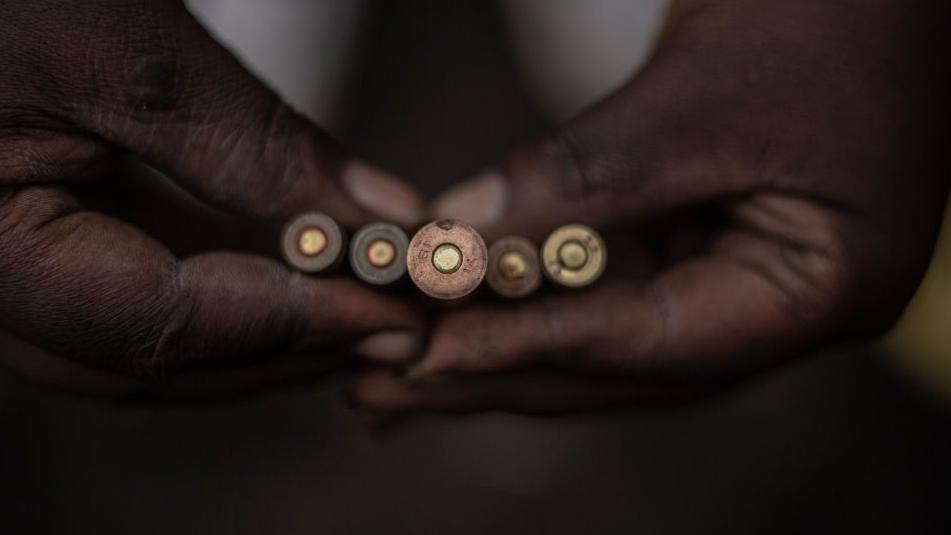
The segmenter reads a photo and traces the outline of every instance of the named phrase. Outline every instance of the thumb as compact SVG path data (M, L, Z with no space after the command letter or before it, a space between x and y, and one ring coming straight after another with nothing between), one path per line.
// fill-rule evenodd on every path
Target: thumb
M682 92L670 91L670 87L680 85L680 77L663 71L671 71L662 65L651 67L618 92L556 130L537 143L508 157L501 166L460 184L440 196L432 206L436 218L455 218L467 221L491 238L513 233L540 240L556 227L570 222L601 226L624 220L647 218L716 197L734 194L749 187L751 174L735 172L734 166L717 155L725 153L716 123Z
M16 21L33 30L46 44L30 54L12 54L14 71L30 72L33 62L42 65L38 82L51 90L22 92L25 103L49 110L85 132L136 155L165 172L193 195L214 206L258 219L280 221L306 210L320 209L350 228L381 217L406 225L414 225L422 214L420 198L412 189L388 173L349 157L329 136L293 110L247 70L200 26L180 2L97 2L76 10L56 10L43 1L16 10ZM103 42L113 46L90 47L81 53L93 55L83 61L75 59L75 43Z

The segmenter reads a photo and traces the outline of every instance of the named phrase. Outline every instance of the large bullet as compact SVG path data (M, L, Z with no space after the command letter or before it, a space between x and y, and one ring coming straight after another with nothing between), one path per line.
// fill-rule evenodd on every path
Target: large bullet
M433 297L446 300L457 299L469 294L477 288L485 276L487 265L487 251L483 239L472 227L458 220L447 219L429 223L418 231L410 242L407 257L407 269L412 280L421 291Z
M350 265L355 275L362 280L370 284L379 285L391 284L401 278L406 271L406 254L408 246L408 238L404 231L395 225L380 222L369 224L363 227L356 233L351 241L350 250Z
M542 277L538 249L534 244L525 238L514 236L500 238L489 247L488 254L489 260L486 278L487 283L494 292L501 296L509 298L523 298L534 292L540 285Z
M301 272L314 274L338 267L344 256L345 246L345 235L333 219L325 214L318 212L307 212L295 218L285 226L282 237L282 253L287 263L293 268Z
M547 238L542 248L542 264L546 276L555 283L564 287L575 288L584 287L594 283L602 274L606 265L606 248L603 240L599 234L591 228L581 225L567 225L556 230Z

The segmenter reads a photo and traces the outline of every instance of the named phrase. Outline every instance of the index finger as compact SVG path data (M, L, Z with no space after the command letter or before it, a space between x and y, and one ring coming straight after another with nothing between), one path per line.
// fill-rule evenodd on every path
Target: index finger
M435 375L494 373L551 365L585 373L654 377L733 377L763 369L808 349L826 337L846 315L842 307L847 285L842 278L830 277L815 286L786 264L770 264L761 257L735 258L712 256L681 262L646 284L607 282L581 294L562 294L506 307L487 305L449 312L436 323L429 346L421 361L410 368L409 375L422 378ZM811 259L818 265L825 260Z
M274 260L235 253L211 253L180 259L137 229L103 215L85 210L61 188L23 188L0 198L0 307L0 326L38 345L92 366L136 375L149 376L187 368L224 366L272 357L276 354L321 353L348 347L375 334L398 333L410 338L424 326L424 317L416 308L394 296L382 295L348 279L315 279L290 272ZM401 349L413 352L408 344Z

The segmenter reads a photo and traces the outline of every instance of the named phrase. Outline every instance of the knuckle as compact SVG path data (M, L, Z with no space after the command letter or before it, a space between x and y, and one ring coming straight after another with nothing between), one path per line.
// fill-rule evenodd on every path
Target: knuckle
M38 121L30 117L20 117L12 127L0 128L0 184L48 183L60 180L75 181L89 178L98 172L109 156L109 150L102 142L77 134L64 132L61 125L42 120Z
M176 269L171 261L158 277L143 277L132 275L125 281L112 280L110 284L122 287L121 299L108 299L102 303L90 303L90 317L99 324L93 331L97 334L88 338L78 337L88 360L127 375L146 381L160 379L174 365L177 348L174 341L170 342L179 331L180 306L174 276ZM108 293L116 293L116 288L109 288Z
M848 315L847 307L854 302L858 293L857 277L860 267L855 261L855 252L850 244L850 233L839 209L815 198L799 195L763 193L749 201L736 205L736 220L745 233L742 241L723 246L731 256L774 291L770 302L776 306L782 328L811 333L827 333L830 329L841 328L841 320Z
M839 321L845 316L845 308L852 294L853 274L845 261L829 249L817 249L786 244L779 245L775 261L760 264L756 262L745 263L745 267L751 270L775 291L772 302L777 315L767 314L766 318L773 318L770 330L804 336L803 340L826 336L842 326Z
M33 231L51 222L73 213L79 209L78 203L66 193L62 187L54 186L33 186L17 188L3 188L0 192L0 237L11 236L7 241L25 245L31 232L34 240L40 240L30 247L35 251L42 250L44 244L41 236L37 236Z
M300 351L303 343L312 344L324 336L333 334L313 330L314 320L306 315L315 311L305 296L287 296L284 275L277 272L273 261L264 259L246 262L239 256L226 253L208 253L172 263L160 283L163 299L153 318L147 350L137 354L136 365L137 373L147 376L159 376L179 372L193 366L219 366L229 362L244 362L262 354L281 354Z
M144 378L161 375L171 345L166 341L180 300L174 277L175 261L170 257L136 257L142 260L132 264L131 257L108 257L109 233L112 229L102 215L79 209L74 200L58 187L33 187L0 193L0 307L11 312L0 319L4 327L56 353L94 367Z
M216 171L203 178L200 186L212 201L265 220L279 219L295 209L302 210L307 207L303 199L320 198L325 192L326 181L317 179L331 174L324 164L331 160L318 152L321 140L316 140L310 123L274 96L269 96L263 100L234 105L233 115L239 118L216 122L214 134L207 140L194 140L191 144L197 146L203 144L216 163ZM204 136L199 130L192 129L192 136Z
M160 378L177 369L183 360L184 345L192 320L192 303L183 281L184 274L183 263L176 260L171 263L161 277L157 294L162 296L161 302L148 317L145 338L146 342L131 352L129 361L132 375L138 378L147 380Z
M784 246L780 251L783 269L789 276L781 276L784 281L781 286L785 295L787 309L799 324L808 327L826 324L853 292L854 273L847 261L834 249L817 250L813 249L800 250Z
M261 142L256 144L260 153L259 160L273 180L259 180L257 187L261 188L261 198L268 199L258 210L262 218L273 219L285 215L288 211L302 208L303 198L323 198L330 181L323 178L337 174L327 164L333 160L321 152L321 147L329 146L327 140L315 139L316 131L310 122L278 99L274 99L266 120L261 122Z

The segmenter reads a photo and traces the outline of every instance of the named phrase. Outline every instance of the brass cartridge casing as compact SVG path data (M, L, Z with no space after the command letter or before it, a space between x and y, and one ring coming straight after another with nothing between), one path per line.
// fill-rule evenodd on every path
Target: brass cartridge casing
M340 264L344 256L346 236L334 220L325 214L318 212L307 212L296 217L286 225L282 234L282 254L288 265L301 272L314 274L333 269Z
M354 235L350 245L350 265L355 275L366 283L377 285L385 285L393 283L400 279L406 272L406 256L409 240L405 232L397 226L389 223L379 222L369 224L363 227Z
M488 260L488 256L485 244L481 236L470 226L458 220L447 219L430 223L421 228L413 237L410 243L406 259L409 275L418 288L426 294L439 299L449 300L461 298L475 290L485 277Z
M603 239L596 231L584 225L567 225L555 230L546 240L542 247L542 266L547 277L556 284L570 288L579 288L594 284L603 273L606 266L607 254Z
M488 251L489 259L486 280L491 289L500 296L510 298L522 298L529 295L539 288L542 278L540 261L538 249L532 242L524 238L515 236L510 236L498 239L490 246Z

